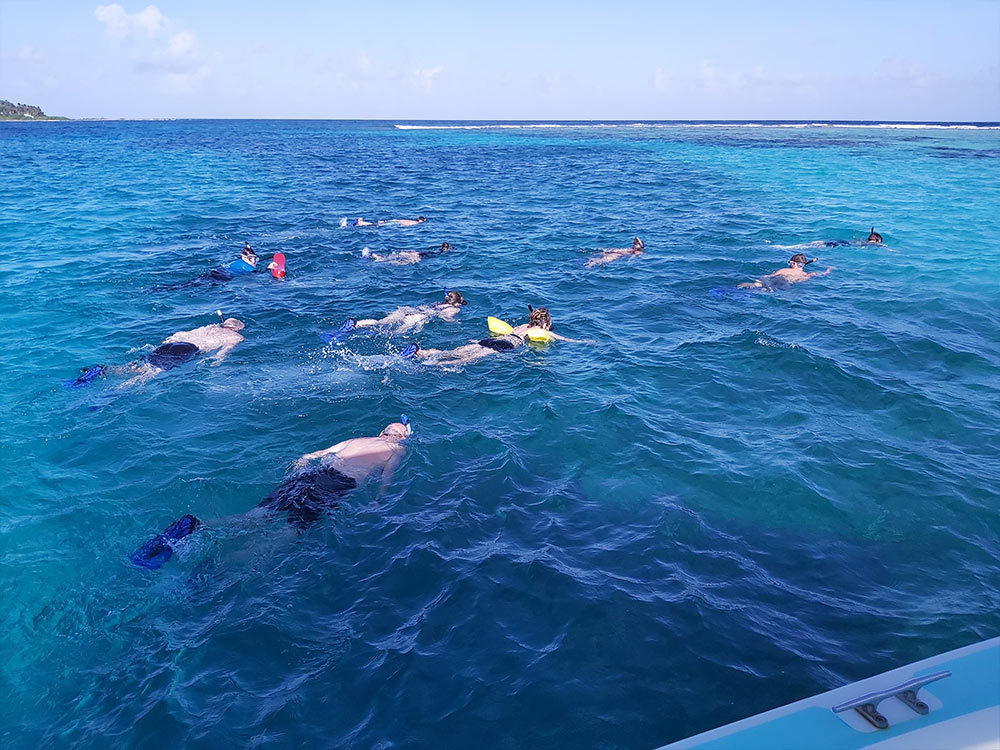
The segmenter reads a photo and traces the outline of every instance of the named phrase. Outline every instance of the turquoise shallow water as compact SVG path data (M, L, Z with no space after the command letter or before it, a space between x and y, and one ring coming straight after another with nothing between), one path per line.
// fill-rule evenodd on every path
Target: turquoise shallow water
M664 126L399 130L390 123L196 122L11 124L0 127L0 239L3 391L0 442L0 738L4 746L147 747L310 744L351 747L648 748L1000 632L998 487L1000 471L1000 130ZM129 567L127 553L184 512L210 521L250 509L282 480L294 458L351 436L373 434L402 411L412 416L418 433L387 497L375 505L376 484L361 488L332 516L295 538L281 522L209 525L156 574ZM444 372L386 356L406 341L376 335L325 348L316 336L346 318L435 300L446 285L469 299L456 324L431 323L409 341L447 348L484 335L486 315L523 319L528 304L549 306L558 332L600 345L555 343ZM186 365L138 389L120 390L111 379L74 391L59 386L83 365L134 360L173 332L211 323L216 307L247 321L246 340L221 366ZM719 299L708 291L777 269L801 242L862 239L875 224L886 245L808 249L832 275L773 295ZM233 259L244 241L288 257L289 275L154 292ZM370 265L359 250L431 249L446 239L457 251L410 266ZM585 258L639 234L647 254L588 271ZM417 216L432 218L417 228L339 229L340 217Z

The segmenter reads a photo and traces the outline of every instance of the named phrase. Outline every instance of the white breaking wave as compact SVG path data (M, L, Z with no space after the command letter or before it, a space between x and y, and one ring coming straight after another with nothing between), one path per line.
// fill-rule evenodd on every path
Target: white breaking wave
M478 130L563 129L652 128L792 128L796 129L817 128L879 129L990 130L1000 130L1000 124L972 124L966 123L944 124L916 123L837 123L815 122L786 123L744 122L725 123L721 122L678 122L674 123L662 122L635 122L631 123L537 123L523 124L501 123L492 124L432 125L394 124L394 128L401 130Z

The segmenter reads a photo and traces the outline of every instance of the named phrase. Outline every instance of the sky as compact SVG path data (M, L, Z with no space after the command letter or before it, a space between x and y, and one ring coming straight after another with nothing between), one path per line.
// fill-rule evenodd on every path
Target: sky
M726 119L1000 121L1000 0L737 1L543 0L482 3L441 1L348 3L335 0L177 0L98 2L82 0L0 0L0 98L41 106L46 113L77 118L244 118L590 120Z

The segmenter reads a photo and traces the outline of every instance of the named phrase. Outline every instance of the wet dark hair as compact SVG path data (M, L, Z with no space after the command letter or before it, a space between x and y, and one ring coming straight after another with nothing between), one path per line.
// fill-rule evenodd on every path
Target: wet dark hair
M446 303L452 305L466 305L467 303L460 291L452 290L446 293L445 300Z
M632 250L644 250L645 246L644 242L638 237L635 237L632 244Z
M425 221L427 220L426 217L422 216L418 216L417 221Z
M804 266L812 262L803 253L797 253L790 258L789 262L799 263Z
M529 314L529 326L541 328L547 330L551 330L552 326L552 319L548 310L544 307L534 308L528 304Z
M444 252L453 250L453 246L452 246L446 241L444 242L443 242L440 248L440 251Z

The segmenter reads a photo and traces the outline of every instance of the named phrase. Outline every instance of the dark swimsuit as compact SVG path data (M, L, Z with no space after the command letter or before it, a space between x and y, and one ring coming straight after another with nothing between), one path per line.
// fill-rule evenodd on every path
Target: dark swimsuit
M186 342L175 342L161 345L148 355L147 362L152 366L164 370L168 370L185 363L198 353L199 349L196 345Z
M259 504L259 507L275 511L288 511L288 524L303 529L320 519L325 512L335 509L346 494L357 487L356 480L329 466L315 466L296 473L284 482Z
M512 350L524 344L524 340L521 336L511 333L498 338L489 338L483 339L478 342L479 345L498 352Z

